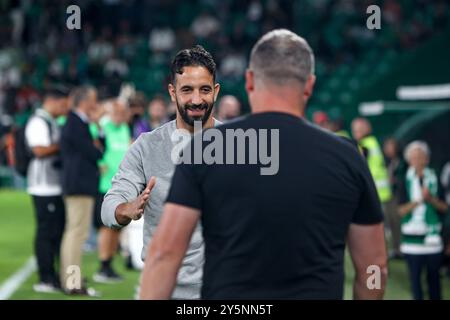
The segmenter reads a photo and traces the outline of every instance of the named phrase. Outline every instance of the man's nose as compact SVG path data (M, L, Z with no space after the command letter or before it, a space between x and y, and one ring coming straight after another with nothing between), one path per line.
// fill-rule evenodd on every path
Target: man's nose
M193 94L192 95L192 104L197 105L202 103L202 99L200 94L198 90L194 90Z

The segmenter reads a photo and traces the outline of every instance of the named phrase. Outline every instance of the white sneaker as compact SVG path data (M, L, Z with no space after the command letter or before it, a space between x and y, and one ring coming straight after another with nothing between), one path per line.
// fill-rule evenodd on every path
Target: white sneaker
M47 283L41 282L33 285L33 289L35 292L44 293L56 293L61 292L61 289L58 288L51 283Z

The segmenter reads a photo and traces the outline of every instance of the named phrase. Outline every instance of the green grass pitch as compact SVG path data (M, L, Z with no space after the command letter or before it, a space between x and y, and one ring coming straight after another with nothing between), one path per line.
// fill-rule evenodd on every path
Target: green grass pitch
M30 196L23 192L11 190L0 189L0 285L22 267L29 257L33 255L33 244L35 225L35 219ZM126 278L124 282L117 284L97 284L92 281L92 276L98 267L97 253L85 253L83 260L83 275L89 278L89 285L101 292L101 299L134 299L135 292L139 277L139 272L127 270L124 265L124 259L118 254L113 263L116 270ZM407 299L411 298L405 262L400 260L396 260L389 263L389 276L385 299ZM32 286L37 280L37 274L33 273L18 289L10 299L82 299L59 294L46 294L33 292ZM345 298L351 300L353 271L352 264L347 254L345 264L346 275L345 288ZM443 299L450 299L450 279L442 276Z

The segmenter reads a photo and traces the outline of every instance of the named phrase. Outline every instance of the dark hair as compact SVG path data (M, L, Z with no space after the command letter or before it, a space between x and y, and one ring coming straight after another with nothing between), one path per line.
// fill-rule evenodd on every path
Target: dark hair
M144 93L139 91L134 94L134 95L130 97L128 102L130 107L140 107L145 108L145 107L147 104L147 99Z
M204 49L201 45L196 45L190 49L186 49L179 51L172 62L171 69L171 80L172 85L175 81L176 74L183 74L183 68L187 66L198 66L205 67L210 73L213 77L214 82L215 81L216 71L216 65L210 53Z
M44 92L44 96L45 98L50 97L58 99L67 97L69 93L69 88L66 86L62 84L50 84L45 88Z

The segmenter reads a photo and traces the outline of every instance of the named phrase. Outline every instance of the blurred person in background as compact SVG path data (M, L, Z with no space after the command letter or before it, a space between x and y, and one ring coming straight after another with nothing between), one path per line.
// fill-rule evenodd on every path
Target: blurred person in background
M156 25L151 31L149 37L149 42L148 42L150 50L155 54L164 53L168 53L175 47L176 43L176 36L174 30L170 26Z
M385 206L392 198L391 188L389 182L389 176L385 164L382 150L376 137L372 133L372 128L370 122L364 118L355 118L351 124L352 136L357 141L358 145L362 150L362 152L366 159L377 189L378 195L383 206L384 213L386 210Z
M444 264L446 268L446 275L450 278L450 161L443 166L440 179L441 183L443 187L445 196L445 200L449 208L446 215L444 219L443 228L444 252Z
M175 120L177 115L177 104L175 102L171 101L170 101L167 108L167 112L169 121Z
M129 106L130 112L129 125L132 135L133 141L139 137L141 133L146 132L147 128L145 118L145 108L147 104L147 100L145 96L142 92L136 92L129 100Z
M424 300L422 285L422 271L426 268L429 300L441 300L440 268L442 259L443 243L441 232L442 226L440 214L445 213L448 209L448 205L440 199L439 182L434 170L428 167L430 156L429 146L423 141L412 141L405 149L404 156L409 166L404 180L400 187L399 196L399 213L401 217L401 245L400 249L407 263L413 297L416 300Z
M11 125L7 125L3 123L1 117L0 119L0 167L6 166L8 164L7 147L7 139L9 133L11 136L12 127ZM1 116L1 111L0 114Z
M398 192L399 184L403 178L406 170L404 161L401 159L397 140L394 138L389 138L384 141L383 147L383 151L388 172L390 185L392 189L392 198L386 202L386 213L387 226L390 232L391 246L391 250L388 257L397 259L402 257L400 250L400 239L401 235L400 228L400 217L398 211Z
M327 113L323 111L317 111L313 113L313 123L325 130L331 131L330 130L330 121L329 117Z
M67 120L62 130L61 141L61 152L63 164L62 181L66 211L66 225L61 246L61 268L60 273L61 285L67 294L82 295L97 295L95 291L80 280L74 283L69 283L68 278L71 266L77 266L82 274L82 247L88 237L99 183L99 171L97 163L103 156L103 145L100 139L93 139L90 132L89 121L98 121L99 114L97 102L97 92L95 88L90 86L82 86L74 89L72 93L73 109L69 113Z
M97 243L98 245L98 255L100 262L100 267L93 277L94 281L101 283L115 283L124 280L121 276L114 271L112 264L112 260L118 249L119 241L119 230L108 228L103 225L101 218L101 207L104 196L111 187L111 180L116 173L121 162L131 143L131 134L128 126L129 110L127 105L119 99L112 99L103 103L103 107L107 113L99 122L102 131L104 135L104 150L103 157L99 162L100 170L99 193L97 196L94 213L94 225L98 231ZM93 125L90 130L94 137L98 137L97 125Z
M42 108L36 110L28 122L25 129L25 137L27 146L31 149L32 155L27 174L28 187L27 191L32 196L36 220L36 231L34 247L38 266L39 282L32 287L37 292L53 292L61 290L58 274L55 270L55 263L59 257L60 246L65 224L65 209L62 195L61 174L60 143L60 129L56 121L58 117L67 114L67 103L68 89L62 86L50 86L44 95Z
M313 123L324 129L332 132L339 136L352 140L353 144L357 142L351 138L349 134L344 128L344 122L342 118L338 115L333 117L326 112L322 111L317 111L313 113Z
M148 120L149 130L147 131L151 131L159 127L167 122L168 122L167 105L165 99L161 96L155 96L150 102L148 108Z
M329 123L330 130L339 136L341 136L345 138L351 139L350 135L344 127L344 121L342 117L338 116L330 120L330 125Z
M450 206L450 161L443 166L441 173L440 179L441 183L444 188L445 192L445 199L448 205L449 204Z
M219 121L224 122L231 120L240 116L241 112L241 105L239 101L235 96L229 95L224 95L219 101L218 107L217 110L217 116Z
M148 104L147 113L146 117L144 113L137 119L135 120L134 125L135 136L138 137L141 133L149 132L159 127L168 121L167 110L167 106L165 101L163 97L159 96L155 96Z

